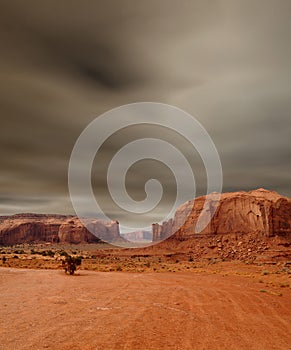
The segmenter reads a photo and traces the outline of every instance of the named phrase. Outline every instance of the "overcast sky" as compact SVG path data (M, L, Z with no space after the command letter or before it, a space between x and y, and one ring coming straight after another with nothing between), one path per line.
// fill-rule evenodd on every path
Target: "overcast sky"
M1 84L0 95L1 126L0 131L0 214L24 212L73 213L68 194L67 169L72 147L85 126L97 116L119 105L141 101L157 101L180 107L198 119L213 139L221 158L224 180L223 191L246 190L261 187L275 190L284 195L291 196L290 176L291 102L291 20L291 1L278 0L144 1L33 1L2 1L0 11L0 40L1 44L0 67ZM182 139L168 132L156 131L150 128L133 128L133 133L115 135L104 147L105 157L99 159L99 164L121 144L136 137L156 137L162 134L164 138L177 144L188 156L192 153ZM137 198L144 192L139 182L150 175L151 168L158 175L168 171L164 167L148 162L146 175L129 177L129 192ZM198 161L195 165L199 182L198 194L202 194L205 189L203 170ZM106 195L105 181L95 184L101 198ZM119 217L118 208L108 205L106 209L114 217ZM173 193L171 184L169 198ZM169 174L167 181L173 180Z

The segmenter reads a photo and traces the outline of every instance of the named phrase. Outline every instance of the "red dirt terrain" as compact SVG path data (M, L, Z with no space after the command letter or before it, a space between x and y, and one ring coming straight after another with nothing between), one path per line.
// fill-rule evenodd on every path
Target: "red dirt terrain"
M32 214L0 217L0 241L1 247L0 274L0 348L7 350L30 349L87 350L136 349L140 350L161 349L185 350L189 349L227 349L268 350L291 349L291 199L263 189L248 192L224 193L212 220L200 234L195 233L196 222L200 216L207 218L213 209L215 199L206 202L205 197L200 197L186 203L178 209L173 219L160 225L154 223L152 235L155 245L137 249L121 249L101 244L67 245L64 243L94 242L76 219L54 216L39 216ZM66 251L70 255L82 257L82 269L74 276L69 276L58 270L44 270L58 268ZM107 225L96 223L96 230L120 239L118 221Z
M88 349L179 349L183 350L190 349L290 349L291 339L291 312L290 308L291 290L286 282L283 288L276 284L277 279L290 281L290 275L262 275L257 272L258 267L237 265L235 275L232 263L222 269L213 265L209 270L185 273L140 273L80 271L76 276L68 276L57 270L36 270L0 268L0 278L1 310L0 347L5 350L26 349Z

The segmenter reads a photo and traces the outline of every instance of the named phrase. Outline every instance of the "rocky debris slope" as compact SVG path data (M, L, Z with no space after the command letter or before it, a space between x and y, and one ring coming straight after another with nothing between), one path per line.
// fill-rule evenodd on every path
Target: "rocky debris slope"
M260 189L247 192L223 193L216 211L211 221L205 229L199 234L195 233L195 226L204 206L205 196L197 198L184 204L176 211L174 219L159 225L153 224L153 240L157 242L169 238L161 244L169 249L174 245L176 250L187 252L194 259L206 257L210 258L233 259L253 261L259 258L267 260L291 260L291 199L280 195L276 192ZM208 205L208 212L213 207L211 201ZM183 221L186 222L179 228ZM188 213L188 219L184 220Z
M121 239L119 231L119 225L117 221L106 223L100 220L95 220L90 224L92 232L96 233L96 236L90 232L85 228L77 217L73 216L57 215L35 214L17 214L10 216L0 216L0 245L12 245L24 243L50 242L61 243L63 242L76 244L85 242L88 243L96 243L103 239L108 242L108 241L113 242Z

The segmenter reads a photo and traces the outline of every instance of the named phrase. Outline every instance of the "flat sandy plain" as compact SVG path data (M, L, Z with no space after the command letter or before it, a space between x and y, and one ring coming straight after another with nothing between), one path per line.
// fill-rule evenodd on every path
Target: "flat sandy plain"
M0 348L5 350L14 349L56 349L60 350L95 349L105 350L116 349L249 349L263 350L274 349L291 349L291 302L290 275L263 274L254 267L235 266L235 274L229 263L223 267L215 266L215 270L190 272L146 272L142 273L126 272L100 272L81 270L74 276L65 275L62 270L17 269L10 267L0 268Z

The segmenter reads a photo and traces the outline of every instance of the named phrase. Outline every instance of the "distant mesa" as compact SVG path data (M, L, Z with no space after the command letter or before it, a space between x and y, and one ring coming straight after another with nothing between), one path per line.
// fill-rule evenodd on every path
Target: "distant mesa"
M199 236L214 236L231 234L238 235L250 235L265 237L280 237L291 238L291 199L280 195L276 192L263 189L259 189L247 192L242 191L222 194L216 210L210 223L198 235L194 232L196 224L201 214L206 198L205 196L198 197L194 200L185 203L177 209L173 219L165 222L161 225L157 224L152 224L152 232L140 231L120 234L118 221L113 221L106 223L100 220L93 220L90 224L90 233L76 216L40 214L18 214L10 216L0 216L0 245L12 245L24 243L50 242L55 243L97 243L102 240L113 243L130 241L149 244L152 240L155 244L164 240L181 241L190 239ZM210 200L207 204L207 209L205 213L207 219L215 203Z
M10 216L0 216L0 245L12 245L24 243L50 242L53 243L70 243L74 244L85 243L98 243L103 239L104 241L111 242L122 240L119 230L119 225L117 221L106 223L100 220L93 220L90 224L90 230L96 234L96 236L86 229L81 222L76 216L57 215L49 214L29 214L18 214Z
M137 231L121 234L122 237L127 240L133 242L138 242L142 243L142 242L146 243L150 243L152 240L152 232L143 230L138 230L140 231Z

